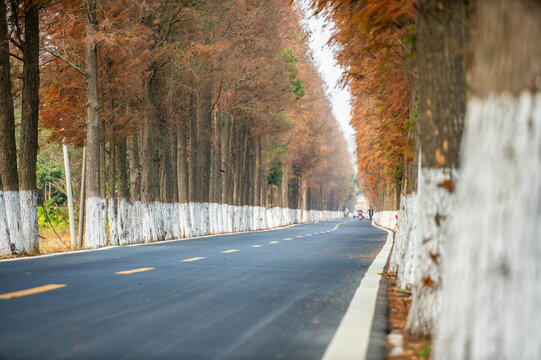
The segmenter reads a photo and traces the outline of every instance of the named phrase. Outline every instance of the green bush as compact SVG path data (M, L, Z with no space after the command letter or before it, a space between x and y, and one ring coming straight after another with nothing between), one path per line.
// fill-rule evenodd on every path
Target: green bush
M43 229L51 229L51 222L55 230L62 230L69 229L69 216L68 209L63 206L58 206L57 203L58 199L54 198L44 202L43 206L38 206L37 210L38 214L38 226Z

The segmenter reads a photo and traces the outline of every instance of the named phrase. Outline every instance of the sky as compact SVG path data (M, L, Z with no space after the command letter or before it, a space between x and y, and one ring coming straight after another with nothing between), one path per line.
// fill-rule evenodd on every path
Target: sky
M332 21L322 16L312 16L312 12L308 8L308 2L305 0L300 0L297 2L303 11L303 18L300 24L309 32L309 40L308 44L315 62L315 66L324 82L326 86L326 94L329 99L335 117L347 141L348 149L354 170L356 169L356 162L354 129L350 126L351 112L351 93L349 87L342 88L339 82L343 74L343 70L338 64L335 58L336 48L328 45L328 42L334 31L334 25Z

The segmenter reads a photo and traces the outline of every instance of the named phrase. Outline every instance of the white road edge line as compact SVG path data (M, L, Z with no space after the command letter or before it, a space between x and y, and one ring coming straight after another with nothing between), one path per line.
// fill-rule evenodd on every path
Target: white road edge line
M354 295L348 308L339 326L324 354L323 360L362 360L366 359L369 343L377 296L381 275L377 275L383 271L392 247L393 239L393 232L375 225L378 228L388 232L387 239L383 247L372 263L367 271Z

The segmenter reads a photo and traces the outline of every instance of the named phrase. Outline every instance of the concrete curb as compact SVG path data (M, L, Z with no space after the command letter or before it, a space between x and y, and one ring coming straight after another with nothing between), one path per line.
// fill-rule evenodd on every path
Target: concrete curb
M381 276L379 274L383 272L393 244L393 232L375 225L373 226L388 232L387 239L382 249L368 269L353 297L344 317L341 322L323 357L324 360L362 360L366 359L369 344L372 325Z

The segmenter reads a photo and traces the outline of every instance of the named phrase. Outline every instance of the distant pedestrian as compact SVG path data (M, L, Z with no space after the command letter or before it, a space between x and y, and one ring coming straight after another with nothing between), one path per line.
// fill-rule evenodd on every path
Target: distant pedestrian
M372 222L374 211L372 207L370 207L369 211L368 209L369 214L370 222Z

